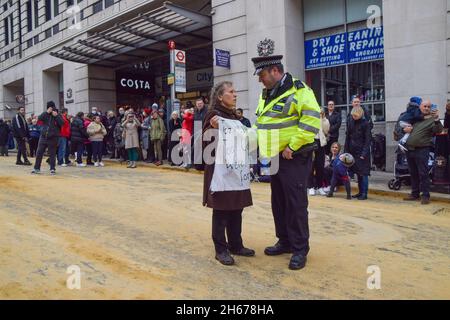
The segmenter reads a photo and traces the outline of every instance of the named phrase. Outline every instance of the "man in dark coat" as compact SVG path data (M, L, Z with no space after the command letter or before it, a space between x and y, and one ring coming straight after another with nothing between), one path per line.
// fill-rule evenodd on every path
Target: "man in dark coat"
M72 152L77 152L76 161L76 165L80 167L84 167L85 165L82 161L82 156L84 149L84 142L88 137L84 123L83 119L85 114L82 112L78 112L76 116L73 120L71 124L71 144Z
M8 138L10 131L10 130L9 126L5 123L3 119L0 119L0 156L8 156Z
M195 168L198 170L204 170L204 164L202 159L202 155L199 151L199 147L201 144L201 134L202 128L204 124L204 120L207 113L208 109L205 104L203 98L199 97L195 102L194 123L192 139L191 144L191 159L194 159Z
M340 112L335 110L335 105L334 101L330 100L328 103L328 109L326 113L326 116L329 121L330 125L330 129L328 135L329 138L328 141L325 152L329 155L331 154L331 145L336 142L338 142L339 136L339 132L341 125L342 121L341 114Z
M42 123L42 128L37 150L35 166L32 172L34 174L39 174L42 160L44 153L47 148L49 153L50 172L53 176L55 174L56 156L56 152L61 130L64 124L64 121L62 117L58 112L53 101L49 101L47 104L47 111L43 112L38 118Z
M20 107L18 112L14 118L13 117L12 126L14 137L16 139L18 152L17 153L17 158L16 165L31 165L27 157L26 144L29 138L29 130L27 122L25 118L25 107ZM20 160L23 156L24 161Z

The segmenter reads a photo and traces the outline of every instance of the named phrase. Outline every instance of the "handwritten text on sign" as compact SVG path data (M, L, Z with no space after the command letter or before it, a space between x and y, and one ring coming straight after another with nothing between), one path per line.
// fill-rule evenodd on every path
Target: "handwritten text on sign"
M249 142L250 130L239 121L220 118L219 125L219 134L215 160L214 172L210 188L212 192L248 190L250 187L251 176L250 171L250 165L251 161L250 152L253 144Z

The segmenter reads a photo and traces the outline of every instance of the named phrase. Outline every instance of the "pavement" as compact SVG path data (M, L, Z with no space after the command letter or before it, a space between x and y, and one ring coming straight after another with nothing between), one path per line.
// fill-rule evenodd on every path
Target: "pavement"
M388 182L394 178L394 174L389 172L379 171L372 171L369 180L369 194L374 194L394 197L403 198L409 195L411 190L410 186L402 185L399 191L389 189ZM450 185L431 186L431 200L450 204ZM153 164L142 162L138 162L138 165L144 167L155 168L178 171L182 173L188 171L195 174L202 174L204 172L193 169L186 170L186 169L176 166L172 166L166 163L158 167ZM358 192L357 186L355 186L357 180L352 180L352 193L354 194ZM119 160L106 158L103 162L116 163L120 163ZM123 163L124 167L125 163Z
M168 166L155 168L142 164L136 169L127 169L125 165L109 162L102 168L57 167L56 176L51 176L44 162L40 176L30 175L31 167L15 166L14 157L0 159L0 299L268 299L450 299L450 205L437 200L426 206L402 201L399 197L372 193L367 201L346 200L342 191L331 198L317 196L309 198L310 252L305 270L293 271L288 269L290 255L271 257L263 255L264 248L276 242L270 199L270 186L265 183L253 183L252 188L253 206L244 210L242 236L246 246L257 251L253 258L235 257L236 265L231 267L222 266L214 258L214 250L211 238L211 210L201 206L203 178L198 172L181 172ZM79 274L79 282L73 280Z

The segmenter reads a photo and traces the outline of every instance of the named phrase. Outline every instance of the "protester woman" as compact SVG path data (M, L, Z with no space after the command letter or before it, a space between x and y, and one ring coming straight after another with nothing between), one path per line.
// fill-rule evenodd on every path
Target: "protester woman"
M214 173L215 164L206 164L204 174L203 205L213 209L212 224L212 238L214 243L216 255L215 258L221 263L225 265L234 265L234 260L230 253L235 255L246 256L254 256L255 251L244 247L241 235L242 225L242 213L244 208L252 205L251 190L211 192L210 188ZM214 128L218 128L218 117L239 121L235 111L237 94L231 82L220 82L212 89L209 110L205 117L203 129L203 135L208 130ZM207 142L202 146L206 148L208 144L215 142ZM219 177L223 179L227 177Z

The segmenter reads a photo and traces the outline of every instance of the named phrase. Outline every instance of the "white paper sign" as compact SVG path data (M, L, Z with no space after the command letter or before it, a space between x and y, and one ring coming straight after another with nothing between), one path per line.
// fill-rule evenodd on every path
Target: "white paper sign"
M219 134L215 162L214 172L210 188L211 192L249 190L251 180L250 167L249 138L248 129L239 121L220 118L219 123Z

